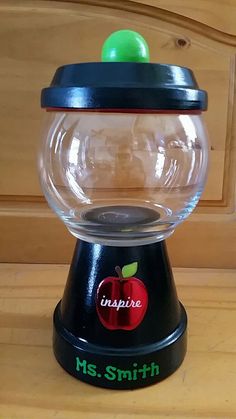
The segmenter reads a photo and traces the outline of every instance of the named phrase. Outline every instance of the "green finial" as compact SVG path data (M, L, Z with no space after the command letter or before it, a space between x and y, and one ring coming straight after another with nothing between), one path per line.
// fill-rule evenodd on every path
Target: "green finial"
M105 41L103 45L102 52L102 62L141 62L145 63L150 61L149 54L149 49L147 43L143 37L138 33L134 31L128 30L118 30L120 31L113 32Z

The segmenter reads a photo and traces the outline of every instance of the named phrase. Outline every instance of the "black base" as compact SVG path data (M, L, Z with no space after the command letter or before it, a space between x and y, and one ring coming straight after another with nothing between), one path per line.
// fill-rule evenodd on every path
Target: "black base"
M76 246L63 298L56 308L54 315L54 350L56 358L63 368L78 379L97 386L119 389L129 389L143 387L160 381L174 372L179 366L184 358L186 350L186 334L187 318L183 306L179 303L164 241L146 245L130 247L122 247L108 246L80 241Z
M152 344L133 347L121 348L117 349L115 348L91 344L76 337L63 327L60 317L60 302L56 308L54 314L54 328L53 343L55 356L60 365L70 374L83 381L96 386L114 389L133 389L147 386L160 381L172 374L181 364L185 356L187 343L187 335L186 331L187 323L187 316L184 308L181 304L181 321L175 331L165 338Z

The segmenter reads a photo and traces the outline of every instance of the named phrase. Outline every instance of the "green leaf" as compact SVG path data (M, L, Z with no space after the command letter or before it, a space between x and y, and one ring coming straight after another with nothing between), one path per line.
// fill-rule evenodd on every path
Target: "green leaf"
M126 278L134 276L136 274L138 267L138 263L136 262L134 262L128 265L126 265L122 268L122 272L123 278Z

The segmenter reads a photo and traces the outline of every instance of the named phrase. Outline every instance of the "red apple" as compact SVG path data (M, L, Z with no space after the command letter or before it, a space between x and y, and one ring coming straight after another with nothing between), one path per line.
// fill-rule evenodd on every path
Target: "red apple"
M138 265L136 261L132 264L124 266L122 270L118 267L115 268L119 276L120 277L107 277L99 284L96 297L96 307L99 318L104 327L110 330L115 330L119 329L128 330L134 330L142 321L146 312L148 304L148 294L145 286L141 280L133 276L136 273Z

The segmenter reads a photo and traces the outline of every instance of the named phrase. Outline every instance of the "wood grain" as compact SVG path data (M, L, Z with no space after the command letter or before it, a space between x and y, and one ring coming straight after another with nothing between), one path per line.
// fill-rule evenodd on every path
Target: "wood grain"
M222 3L212 0L201 1L196 4L193 0L171 0L167 2L162 0L70 0L59 1L47 0L1 0L0 5L0 87L1 91L0 142L0 229L1 233L0 252L0 261L11 262L69 262L74 242L60 222L48 214L38 180L36 159L42 115L39 106L39 96L41 88L49 84L56 67L68 62L100 60L99 51L104 40L110 32L126 27L139 31L145 36L150 46L153 61L174 63L190 67L194 70L200 85L209 91L209 110L205 116L209 130L211 146L211 162L207 186L193 219L189 218L170 240L170 252L175 265L219 267L235 267L235 255L236 241L234 216L235 212L236 136L235 129L235 60L236 34L233 24L235 20L235 1L227 0ZM186 46L178 42L186 39Z
M32 212L27 208L23 214L23 210L13 212L13 216L6 214L0 218L0 229L1 233L0 248L0 261L26 263L30 261L33 263L69 263L72 257L75 240L62 223L49 211L44 211L40 206L36 211L34 208ZM236 225L234 217L217 214L212 215L198 214L190 217L189 221L182 224L167 241L169 252L173 266L194 267L236 268L235 250L236 248Z
M51 344L52 314L55 305L62 293L68 269L66 265L23 265L1 264L0 269L0 364L1 370L0 393L0 419L40 419L44 418L75 419L86 418L90 419L167 418L178 419L215 418L232 419L236 417L236 401L235 397L236 375L236 340L234 330L236 318L236 270L174 269L179 296L187 309L189 320L189 344L187 356L183 364L176 373L161 383L142 390L128 391L113 391L96 388L77 381L62 370L56 362L52 354Z
M130 11L124 16L121 3L118 11L113 1L108 8L101 7L103 2L96 1L94 6L78 2L32 1L22 1L20 6L18 1L3 1L0 6L0 33L8 35L0 37L1 65L1 76L0 80L2 113L0 128L1 155L0 176L0 196L10 195L15 196L34 195L42 195L38 182L36 158L39 139L41 131L40 127L43 113L40 109L39 98L41 88L49 84L56 67L66 62L98 60L102 43L109 33L125 26L141 31L149 43L153 61L179 64L191 67L194 71L201 87L207 89L209 96L209 111L204 115L208 125L212 150L211 166L206 189L202 200L222 201L223 197L224 170L229 163L224 151L229 148L232 134L232 124L226 118L231 109L229 98L233 91L234 69L231 64L235 49L225 44L223 34L221 42L215 42L206 35L196 34L194 24L191 30L181 28L181 16L175 25L163 21L161 17L147 17L139 12L137 6L130 4ZM190 41L190 48L179 48L175 41L182 37L187 37ZM215 182L216 174L219 181Z
M162 0L130 0L133 2L149 5L155 8L159 8L168 10L185 17L189 18L226 33L236 35L235 25L236 13L236 4L234 0L228 0L223 2L220 0L214 0L214 4L211 0L201 0L197 2L194 0L168 0L170 1Z

